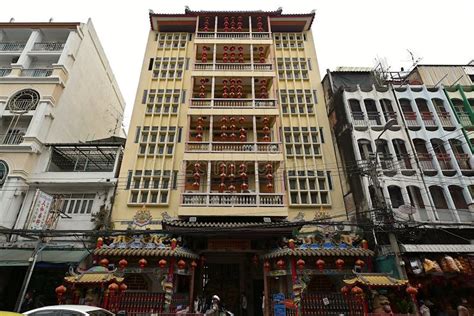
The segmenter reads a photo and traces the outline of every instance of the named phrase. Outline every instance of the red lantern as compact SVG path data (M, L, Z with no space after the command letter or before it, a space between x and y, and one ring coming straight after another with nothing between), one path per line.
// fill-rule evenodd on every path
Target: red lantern
M355 265L361 268L364 267L365 263L365 262L359 259L357 261L356 259Z
M194 188L192 189L198 190L200 186L200 183L198 182L193 182L192 187Z
M283 259L279 259L281 260L278 260L276 264L277 266L280 270L285 269L285 261Z
M196 136L196 140L198 141L202 141L203 138L202 134L198 133Z
M195 262L194 259L191 263L191 266L192 270L196 270L195 269L197 266L196 260Z
M162 269L166 267L167 263L168 262L164 259L160 259L162 260L159 260L158 264L161 269L162 267Z
M347 286L343 286L341 289L341 293L344 295L346 295L350 292L350 288L346 285Z
M351 291L352 294L357 295L361 295L363 294L363 290L359 287L358 286L354 286Z
M248 184L245 182L243 182L241 186L242 191L247 191L249 188Z
M224 192L226 187L225 183L221 182L219 185L219 193L223 193Z
M125 259L121 259L118 264L121 270L122 269L123 269L127 267L128 263L129 262Z
M270 261L265 261L264 264L264 269L267 273L270 269L271 267L271 264L268 262Z
M362 248L364 249L368 249L368 244L367 240L362 240L361 243Z
M241 134L239 137L239 139L241 142L245 142L247 138L245 134Z
M58 296L61 296L65 294L67 290L67 288L63 285L59 285L61 286L56 287L55 292Z
M344 260L342 259L337 259L335 263L338 270L342 270L344 266Z
M182 270L183 269L186 267L186 262L183 260L179 260L177 264L178 268Z
M126 291L128 287L125 283L121 283L119 287L119 290L122 292Z
M109 264L109 260L105 258L104 258L100 260L99 264L102 266L107 268Z
M413 297L418 293L418 291L414 286L413 288L410 284L406 289L406 293Z
M321 259L319 259L316 261L316 265L321 272L324 270L325 265L325 261Z
M266 186L266 188L270 191L274 190L273 189L273 184L272 183L268 183Z
M147 264L147 260L143 258L138 261L140 262L138 262L141 269L145 268Z
M228 190L231 192L234 192L235 190L235 186L232 184L228 186Z
M305 261L303 259L299 259L296 263L297 267L301 270L303 270L305 265Z
M110 283L108 287L109 291L116 292L119 288L118 284L114 283Z

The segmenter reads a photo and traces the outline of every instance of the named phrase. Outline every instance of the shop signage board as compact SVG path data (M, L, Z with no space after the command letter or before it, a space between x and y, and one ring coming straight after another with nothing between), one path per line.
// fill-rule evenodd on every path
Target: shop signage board
M286 316L286 306L283 304L275 304L274 307L274 316Z
M45 193L39 190L37 190L33 205L30 211L31 217L29 224L28 229L37 230L42 230L46 228L45 226L48 215L52 204L54 199L51 195Z
M251 248L251 244L250 240L234 239L209 239L208 242L208 249L211 250L250 250Z
M268 276L282 276L287 275L287 271L285 270L273 270L268 272Z
M281 302L285 300L285 295L282 293L275 293L277 294L273 294L272 298L273 302Z

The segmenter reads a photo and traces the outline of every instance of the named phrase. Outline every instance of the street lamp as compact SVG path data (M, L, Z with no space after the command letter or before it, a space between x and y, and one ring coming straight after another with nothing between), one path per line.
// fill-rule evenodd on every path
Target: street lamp
M386 124L384 126L382 131L376 139L376 141L380 139L380 138L385 132L386 131L395 125L399 124L398 123L397 119L393 118L386 122Z

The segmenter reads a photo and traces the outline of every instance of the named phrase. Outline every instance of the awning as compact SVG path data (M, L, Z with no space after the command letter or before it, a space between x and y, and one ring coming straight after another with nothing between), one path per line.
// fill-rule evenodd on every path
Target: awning
M474 253L474 244L401 244L400 247L401 252L410 253L416 252L431 253Z
M95 273L86 273L75 276L69 276L64 278L65 281L71 283L81 284L102 283L113 281L120 283L124 280L124 278L115 276L113 273L109 272L99 272Z
M390 287L394 287L403 286L408 284L408 280L402 280L391 277L387 275L377 274L357 274L355 278L343 280L347 285L362 284L368 286Z
M374 252L368 249L358 248L348 248L340 249L342 248L324 249L305 249L297 248L293 250L286 248L278 249L263 255L263 258L266 259L276 258L284 256L304 257L309 256L358 256L373 256Z
M105 256L134 256L157 257L173 257L182 258L197 259L200 257L189 250L180 247L173 250L169 248L161 249L133 249L127 248L123 249L111 248L103 248L94 250L94 255Z
M54 263L76 263L81 261L90 253L86 250L60 250L46 249L41 251L38 255L37 259L37 263L41 262ZM0 266L28 266L30 262L30 259L33 253L33 249L0 249Z

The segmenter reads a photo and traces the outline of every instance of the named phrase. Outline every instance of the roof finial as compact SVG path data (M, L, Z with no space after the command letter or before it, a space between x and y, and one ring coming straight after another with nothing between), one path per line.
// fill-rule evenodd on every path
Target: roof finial
M15 22L15 21L14 17L12 17L9 22L11 23Z
M189 6L187 5L185 5L185 13L189 13L191 11Z
M52 16L49 20L49 23L52 23L53 22L53 18Z
M149 9L149 14L154 14L154 11L151 9Z

